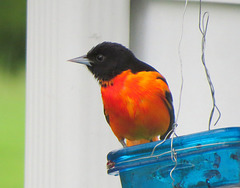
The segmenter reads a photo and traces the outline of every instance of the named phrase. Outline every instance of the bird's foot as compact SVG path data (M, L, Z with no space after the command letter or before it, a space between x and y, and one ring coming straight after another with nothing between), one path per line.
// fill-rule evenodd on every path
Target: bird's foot
M123 139L119 140L119 141L125 149L127 146L124 139Z

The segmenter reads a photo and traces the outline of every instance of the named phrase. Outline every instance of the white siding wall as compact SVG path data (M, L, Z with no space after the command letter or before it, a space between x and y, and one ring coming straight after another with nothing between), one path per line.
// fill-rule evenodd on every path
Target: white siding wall
M209 24L206 38L207 38L205 55L207 64L215 89L216 101L222 113L222 117L219 123L215 128L234 126L240 126L239 105L240 107L240 73L239 75L240 67L240 4L208 3L203 3L202 7L202 11L208 11L210 15ZM131 6L131 25L130 46L138 57L149 63L155 67L167 78L174 97L175 109L178 105L180 83L180 69L178 53L178 48L181 32L182 17L184 6L184 1L177 1L133 0ZM182 135L207 130L208 128L208 120L212 105L211 97L209 88L201 61L201 35L198 29L199 2L193 2L189 1L184 22L184 28L181 49L183 64L184 84L182 100L182 106L179 119L179 126L176 132ZM213 120L216 120L216 115Z
M167 78L174 97L175 105L177 106L180 83L178 54L177 50L181 29L181 19L184 5L184 1L132 0L131 9L131 26L129 22L130 12L128 0L68 0L28 0L27 61L26 149L25 172L25 188L39 188L120 187L119 177L107 176L106 171L106 156L109 151L122 147L113 135L104 118L99 87L97 83L84 66L65 61L84 54L93 46L102 41L116 41L128 46L129 38L129 25L131 29L130 46L139 58L154 66ZM239 125L240 120L239 111L240 101L239 97L240 89L240 34L240 6L236 5L204 3L203 10L210 11L210 21L207 36L206 61L215 86L217 103L222 112L222 117L218 127L225 126ZM182 51L184 79L184 87L181 112L177 131L180 135L207 130L208 117L211 107L210 93L200 60L201 38L198 28L198 3L189 3L185 18Z

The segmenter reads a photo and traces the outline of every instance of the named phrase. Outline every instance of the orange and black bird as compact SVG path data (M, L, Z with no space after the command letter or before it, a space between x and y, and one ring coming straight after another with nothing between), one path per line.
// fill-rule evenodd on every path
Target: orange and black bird
M153 67L139 60L135 56L130 50L118 43L107 42L103 42L92 48L86 55L69 60L69 61L78 63L85 64L90 71L98 81L101 87L101 91L105 117L113 132L124 147L145 143L162 139L170 135L174 121L174 112L172 96L165 78Z

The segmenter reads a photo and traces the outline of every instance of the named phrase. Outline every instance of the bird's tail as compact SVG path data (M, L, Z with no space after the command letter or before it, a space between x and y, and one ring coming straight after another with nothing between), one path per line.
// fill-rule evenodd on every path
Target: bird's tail
M151 142L152 141L158 141L159 139L159 137L157 136L153 138L152 139L151 141L146 139L134 140L133 141L131 140L126 139L126 144L128 147L131 146L142 144Z

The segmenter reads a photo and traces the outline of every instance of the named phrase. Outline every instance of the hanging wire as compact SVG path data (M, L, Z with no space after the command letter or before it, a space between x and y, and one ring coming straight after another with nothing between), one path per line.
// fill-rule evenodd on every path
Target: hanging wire
M179 95L179 100L178 104L177 113L175 121L172 126L172 130L165 136L164 140L156 145L153 149L151 156L153 155L155 151L158 146L164 143L169 136L169 135L173 133L176 137L177 135L175 131L175 130L178 125L178 120L180 112L181 106L182 95L184 79L183 78L183 66L181 52L181 47L183 35L184 25L184 20L187 8L188 2L188 0L185 0L185 4L183 13L182 18L181 29L181 33L179 42L178 47L178 53L180 65L180 69L181 83ZM174 136L173 135L171 139L173 139Z
M155 145L152 151L151 156L153 156L156 149L156 148L164 143L170 134L174 133L174 126L173 129L170 131L168 133L163 140L159 143Z
M181 52L181 47L183 36L184 25L184 21L188 3L188 0L185 0L185 4L183 13L182 18L181 33L178 48L178 53L180 65L181 85L180 87L179 100L177 111L176 119L174 125L173 123L173 128L166 136L163 141L159 143L154 147L150 156L148 157L154 157L154 153L157 147L163 144L166 140L170 134L172 134L171 139L171 159L173 163L175 163L169 174L172 180L172 187L174 187L175 180L173 176L173 173L176 168L178 163L177 160L177 151L174 149L173 144L174 137L177 136L175 132L175 130L178 124L178 120L181 108L181 102L183 87L184 82L183 75L183 66ZM219 109L216 105L215 96L215 92L214 87L211 80L209 72L206 66L205 59L205 53L206 35L208 26L209 18L209 13L205 12L202 17L202 1L200 0L199 13L199 29L202 35L202 54L201 58L205 71L210 88L213 102L213 106L211 112L209 120L209 124L208 126L210 131L210 129L211 123L215 108L218 112L218 117L214 125L215 126L219 120L221 116L221 113Z
M214 126L217 124L221 117L221 113L219 109L216 104L215 95L215 90L212 82L210 76L209 72L206 65L205 57L205 53L206 37L208 27L209 19L209 14L208 12L204 12L203 16L202 13L202 1L200 0L199 13L199 29L202 35L202 53L201 57L202 63L203 64L207 79L208 83L209 84L212 98L212 107L209 119L208 128L209 131L211 128L211 124L215 109L217 110L218 116L217 120L215 121Z
M173 138L171 141L171 159L175 164L173 168L172 168L170 172L170 176L172 180L172 187L174 188L175 187L174 182L175 184L175 178L174 180L172 173L173 175L173 172L176 168L178 163L177 162L177 153L173 147Z
M179 100L177 112L176 118L175 122L177 123L178 122L179 114L180 114L182 94L184 82L183 73L183 66L181 52L181 48L183 36L184 25L184 21L187 8L188 2L188 0L185 0L185 4L183 13L182 17L181 28L181 33L179 42L178 47L178 52L180 67L181 84L180 89L179 96Z
M187 10L188 0L185 0L185 3L182 17L181 28L181 33L179 42L178 47L178 52L180 67L181 83L179 96L179 100L177 112L175 123L173 125L173 133L174 133L171 137L171 158L173 163L175 163L174 167L172 168L170 172L170 176L172 180L172 187L174 188L175 179L173 177L173 173L176 168L178 163L177 160L177 153L174 148L173 145L174 136L177 136L175 132L175 130L178 125L178 120L181 108L182 95L184 82L183 73L183 63L181 53L181 48L183 36L184 28L184 23L186 11Z

